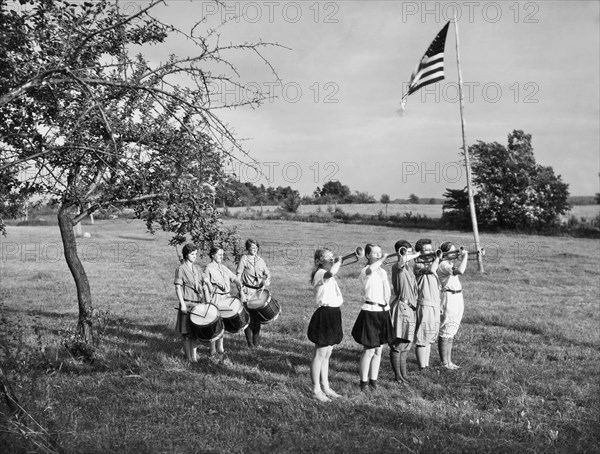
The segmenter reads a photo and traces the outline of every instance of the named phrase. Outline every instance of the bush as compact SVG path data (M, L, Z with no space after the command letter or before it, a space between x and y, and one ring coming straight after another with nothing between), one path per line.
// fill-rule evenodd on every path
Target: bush
M281 203L281 207L284 212L289 213L296 213L301 204L302 200L296 192L291 192Z
M551 232L559 226L560 216L565 214L569 207L567 200L569 195L568 185L562 182L560 175L555 175L552 167L545 167L536 163L531 142L531 135L515 129L508 137L508 146L480 141L468 149L472 159L472 164L474 199L478 224L482 229L493 230L517 230L531 232ZM466 188L461 190L448 189L444 195L445 199L443 219L446 224L455 228L463 228L470 224L470 212Z

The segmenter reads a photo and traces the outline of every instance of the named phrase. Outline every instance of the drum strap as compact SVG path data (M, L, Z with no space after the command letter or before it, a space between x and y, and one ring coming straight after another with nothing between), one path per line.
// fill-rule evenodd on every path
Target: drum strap
M260 257L254 256L251 262L249 258L247 260L250 265L251 263L252 269L252 273L247 273L247 275L251 277L252 279L258 283L260 282L260 279L257 272L256 267L256 262L258 258ZM257 290L261 288L263 287L258 287L250 285L246 283L242 284L248 288Z
M218 283L211 280L211 284L216 288L214 289L224 290L225 288L223 284ZM215 290L214 294L228 294L226 293L219 293Z
M187 284L185 283L183 283L183 286L187 287L193 290L196 294L200 294L199 290L195 287Z

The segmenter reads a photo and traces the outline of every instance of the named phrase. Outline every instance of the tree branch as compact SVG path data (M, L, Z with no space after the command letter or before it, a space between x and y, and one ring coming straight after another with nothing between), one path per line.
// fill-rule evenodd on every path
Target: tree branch
M143 201L157 198L161 195L155 193L126 199L122 199L116 200L102 204L96 204L92 205L86 209L82 210L72 221L73 225L75 225L82 220L87 216L92 213L96 211L104 206L113 205L120 205Z

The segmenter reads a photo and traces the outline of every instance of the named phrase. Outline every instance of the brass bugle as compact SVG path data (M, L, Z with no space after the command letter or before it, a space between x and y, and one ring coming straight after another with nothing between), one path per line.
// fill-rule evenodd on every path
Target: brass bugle
M360 258L363 258L365 254L364 252L364 248L360 246L358 246L353 253L347 254L349 255L342 256L342 262L341 266L344 266L358 262ZM351 261L347 261L351 259L355 259Z
M440 256L443 257L443 252L439 249L433 252L423 253L415 260L421 263L429 263L433 262L436 258Z
M460 249L451 251L444 252L443 255L443 259L449 260L453 260L461 257L464 249L463 247L460 247ZM471 259L475 258L479 255L484 256L485 254L485 249L482 248L478 251L469 251L468 254L468 259Z
M441 260L454 260L461 257L463 249L462 245L460 248L451 251L447 251L442 253ZM438 253L437 251L421 255L418 260L424 263L428 263L433 262ZM485 255L485 251L483 248L478 251L469 251L468 256L469 260L477 257L480 253L483 257Z
M398 250L399 251L388 255L383 263L383 265L387 265L391 264L393 260L392 259L396 258L402 255L406 255L408 250L404 247L402 247Z

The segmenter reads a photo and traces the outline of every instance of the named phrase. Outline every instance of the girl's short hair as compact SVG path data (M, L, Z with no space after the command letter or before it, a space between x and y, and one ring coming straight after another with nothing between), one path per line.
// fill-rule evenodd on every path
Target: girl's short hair
M222 250L222 248L218 246L212 246L209 252L209 257L212 258L213 258L216 253L220 250Z
M407 250L412 248L412 245L406 240L400 240L396 242L394 246L395 252L399 252L400 248L405 247Z
M182 253L184 260L187 260L188 256L193 252L198 250L198 248L195 244L191 243L187 243L182 249Z
M368 243L365 247L365 256L369 255L374 248L377 247L381 247L377 244Z
M432 244L432 243L431 239L425 238L418 240L415 245L415 250L416 252L420 252L423 250L423 246L430 244Z
M440 250L441 248L442 252L446 252L450 251L450 250L453 245L453 243L451 242L445 242L440 246Z
M245 243L245 249L248 250L253 244L258 248L256 249L260 249L260 245L259 244L256 240L249 238L248 238Z

